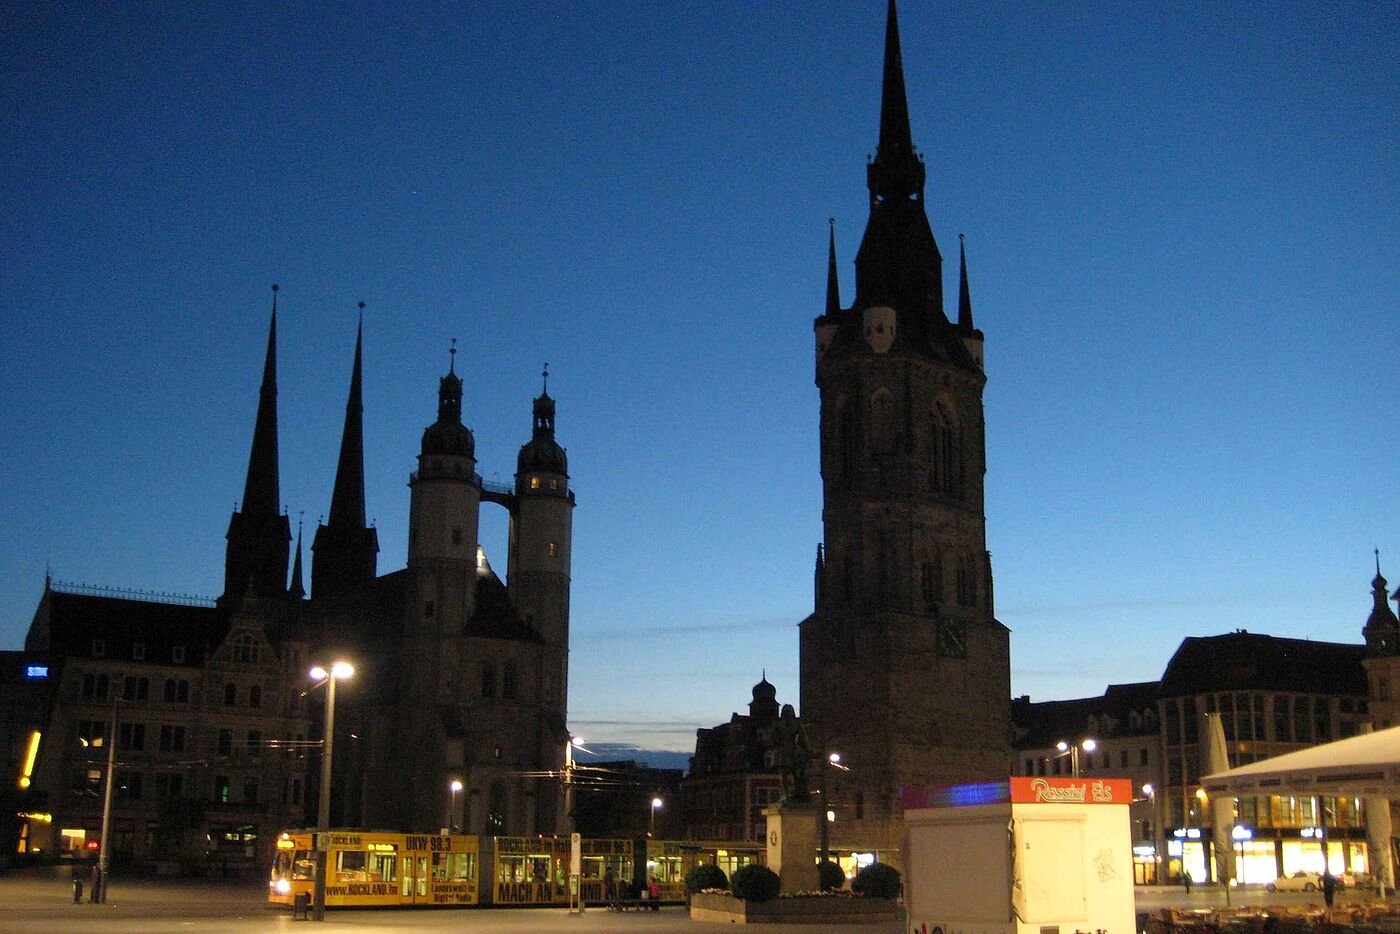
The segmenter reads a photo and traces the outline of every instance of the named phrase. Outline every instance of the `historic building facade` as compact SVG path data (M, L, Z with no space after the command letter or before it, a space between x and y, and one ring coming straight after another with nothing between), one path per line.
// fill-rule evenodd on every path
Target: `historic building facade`
M984 514L983 334L974 326L965 257L962 252L956 322L944 315L942 258L924 208L925 166L912 141L894 0L887 17L878 150L867 168L870 214L857 257L853 305L841 307L833 232L829 248L826 310L815 320L816 382L820 396L820 436L824 539L817 552L814 612L800 624L801 713L823 754L839 750L852 770L844 776L852 818L833 825L833 842L843 850L873 851L896 863L903 830L897 790L902 786L1004 779L1009 771L1009 632L994 617L993 590Z
M452 365L439 382L436 419L425 431L410 485L406 568L380 575L376 531L365 522L362 411L362 333L357 333L339 460L327 520L314 534L310 595L306 594L300 533L292 553L291 529L280 499L277 416L276 287L244 495L229 521L223 594L215 601L184 601L47 586L26 641L24 662L45 669L43 728L23 806L35 816L20 832L47 852L91 846L99 827L107 749L117 728L112 835L114 859L189 867L265 861L276 829L316 821L325 694L307 678L310 665L349 660L356 674L338 685L331 820L333 824L431 832L448 825L488 834L552 833L562 828L572 507L566 452L555 440L555 403L546 390L534 401L532 438L520 449L513 486L485 484L476 469L474 436L461 420L462 380ZM479 546L478 521L483 504L504 508L510 517L506 580L502 582Z
M1204 735L1206 714L1220 717L1231 768L1357 734L1368 724L1364 646L1282 638L1240 630L1216 636L1186 638L1169 661L1159 682L1112 686L1102 697L1035 703L1024 697L1013 704L1016 738L1016 772L1022 775L1070 775L1072 760L1056 747L1060 740L1070 746L1094 738L1096 749L1077 753L1081 776L1132 779L1137 798L1131 806L1137 882L1180 882L1185 871L1197 882L1213 881L1216 870L1210 812L1199 781L1206 768ZM1281 875L1322 868L1317 828L1322 821L1312 798L1276 796L1235 799L1232 820L1246 838L1236 841L1237 872L1244 882L1266 884ZM1335 870L1364 868L1365 831L1355 798L1325 798L1323 807Z

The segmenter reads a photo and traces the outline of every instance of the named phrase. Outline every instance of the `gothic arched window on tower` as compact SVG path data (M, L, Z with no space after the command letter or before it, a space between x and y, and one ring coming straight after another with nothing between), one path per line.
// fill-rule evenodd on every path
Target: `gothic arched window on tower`
M870 441L872 452L879 454L890 454L894 452L896 424L893 397L888 390L881 389L872 396L870 407L871 414Z
M962 490L962 468L961 439L957 427L945 406L939 402L933 415L930 436L931 483L933 492L960 497Z
M854 407L850 405L843 405L839 412L837 428L837 450L839 462L838 470L842 486L849 489L853 484L859 456L859 442L857 435Z
M481 693L483 697L492 698L496 697L496 669L493 663L487 662L482 665L481 672Z
M965 559L959 562L957 574L957 593L959 605L972 607L977 605L978 597L978 584L974 564L971 560Z
M514 662L506 662L503 668L502 677L502 696L506 699L516 699L518 692L518 671Z

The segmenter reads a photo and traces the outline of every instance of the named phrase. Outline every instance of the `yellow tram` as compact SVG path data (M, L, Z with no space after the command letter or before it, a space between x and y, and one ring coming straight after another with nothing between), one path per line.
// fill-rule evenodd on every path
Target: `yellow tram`
M326 905L331 907L468 906L478 904L479 838L468 835L403 834L349 830L332 830L327 855ZM268 902L292 906L297 895L313 896L316 855L311 831L288 831L279 835L269 882Z

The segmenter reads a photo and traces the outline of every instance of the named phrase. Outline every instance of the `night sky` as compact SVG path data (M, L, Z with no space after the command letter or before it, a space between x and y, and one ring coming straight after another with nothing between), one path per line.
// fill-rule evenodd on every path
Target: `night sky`
M217 596L229 513L243 488L273 281L278 282L282 498L310 533L329 504L360 299L364 301L367 506L379 529L381 573L404 565L410 472L454 338L482 475L508 482L547 360L575 490L570 728L590 740L689 750L695 728L728 720L765 667L781 702L797 702L797 623L811 610L812 564L821 535L812 321L824 305L827 218L834 215L845 302L867 209L863 166L876 141L885 3L715 3L244 4L213 12L184 4L8 4L0 17L5 80L0 81L0 439L0 648L20 648L50 563L56 580ZM1013 693L1046 699L1099 694L1107 683L1155 679L1182 638L1243 628L1276 635L1359 642L1375 560L1400 585L1400 382L1397 378L1400 6L1390 3L1072 4L906 3L900 16L914 137L928 164L927 207L954 297L958 233L966 233L976 322L987 333L988 527L999 618L1012 629ZM505 513L484 510L483 541L504 574Z

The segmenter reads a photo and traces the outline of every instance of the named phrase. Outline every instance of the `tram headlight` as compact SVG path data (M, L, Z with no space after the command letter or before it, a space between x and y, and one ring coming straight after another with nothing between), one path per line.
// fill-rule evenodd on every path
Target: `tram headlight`
M275 888L278 894L285 895L290 893L291 887L290 882L284 879L279 879L275 884Z

